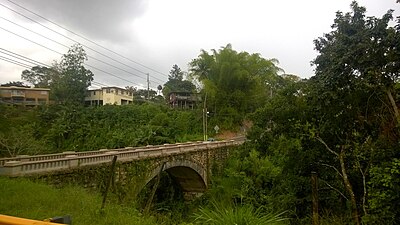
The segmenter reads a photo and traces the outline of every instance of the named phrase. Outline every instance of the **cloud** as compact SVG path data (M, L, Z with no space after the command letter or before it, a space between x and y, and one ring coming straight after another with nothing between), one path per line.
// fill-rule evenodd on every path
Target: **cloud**
M140 70L150 74L150 85L155 87L167 79L168 72L174 64L178 64L183 70L187 70L187 64L199 55L201 49L208 51L232 43L234 50L260 54L266 58L277 58L281 62L280 66L287 72L308 78L314 74L309 62L316 57L317 53L314 49L313 40L330 31L337 11L349 12L351 0L319 0L297 1L293 0L271 1L250 0L246 1L232 0L204 0L200 1L176 0L59 0L5 0L1 2L24 14L34 16L14 5L10 1L17 3L65 27L133 60L163 73L163 75L131 62L80 39L65 31L49 24L36 16L35 19L84 44L89 57L88 63L92 64L107 72L120 76L142 86L146 83L146 75L117 63L90 50L88 46ZM15 36L0 29L0 41L4 48L50 65L53 60L60 60L60 55ZM69 46L74 43L25 19L0 6L0 15L6 18ZM400 5L393 0L359 0L360 5L366 6L368 16L381 16L390 8L395 9L394 16L398 16ZM3 27L65 54L68 49L25 31L5 21L0 20L0 27ZM22 68L0 60L0 83L20 79ZM127 82L102 72L93 70L96 81L112 85L125 86ZM92 56L96 57L136 74L140 75L140 78L109 66L98 63Z
M87 0L82 1L78 0L12 0L16 3L39 14L40 15L50 20L68 28L73 31L84 35L92 39L110 42L126 42L131 40L134 33L131 28L131 23L145 12L147 7L147 0L117 0L109 1ZM10 3L8 5L21 12L27 15L27 12Z

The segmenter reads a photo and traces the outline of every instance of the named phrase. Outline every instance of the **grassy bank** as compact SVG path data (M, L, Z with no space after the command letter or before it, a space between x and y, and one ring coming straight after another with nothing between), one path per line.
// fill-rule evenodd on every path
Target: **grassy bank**
M110 204L105 207L104 211L100 211L101 202L102 200L100 194L89 193L82 188L72 186L60 189L57 189L47 185L37 183L24 179L11 179L0 176L0 214L40 220L56 216L71 215L73 224L85 225L96 224L100 225L103 224L125 224L139 224L144 225L149 224L157 224L155 218L141 216L139 212L134 209Z

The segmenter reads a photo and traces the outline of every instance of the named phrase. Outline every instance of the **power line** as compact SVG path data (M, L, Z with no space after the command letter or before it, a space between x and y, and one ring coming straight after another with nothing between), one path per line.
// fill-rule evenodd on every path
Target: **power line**
M36 67L37 63L47 66L47 65L36 61L26 57L20 55L4 49L4 52L2 48L0 48L0 53L4 54L9 56L10 57L0 56L0 57L4 57L2 58L12 61L17 62L24 65L25 66L29 67L29 69L31 69L33 64L34 67L35 65ZM23 62L20 62L21 60ZM20 61L18 61L19 59ZM13 58L10 58L11 57ZM26 64L27 63L29 64Z
M38 63L36 64L41 64L47 66L46 64L39 62L24 56L22 56L18 54L4 49L6 51L12 53L12 54L7 54L8 55L12 57L15 57L11 55L13 54L18 55L21 57L16 57L16 58L21 60L25 62L20 62L8 57L5 57L0 55L0 60L2 60L25 68L30 69L32 68L32 65L24 64L26 63L30 63L35 65L35 63L30 62L33 61ZM101 84L101 85L105 86L109 86L111 85L106 85L95 81L92 81L92 82ZM101 70L103 73L106 73L112 76L114 76L114 75L105 71ZM130 83L138 85L138 84L125 80L126 81ZM97 69L98 70L96 67L93 67L93 69ZM4 52L0 52L3 53L4 55ZM0 48L0 49L4 50L1 48ZM118 76L117 78L119 78Z
M49 40L58 44L69 49L69 46L65 45L46 36L32 30L21 25L16 23L1 16L0 17L0 18L19 27L29 31L48 40Z
M30 10L10 0L6 0L13 4L31 13L48 22L54 25L71 33L93 44L97 46L115 54L129 61L148 69L152 71L168 77L169 76L163 73L146 66L136 61L132 60L127 57L116 52L97 43L89 39L84 36L74 32L52 21Z
M101 88L104 87L109 87L114 85L109 85L94 81L92 81L91 84L91 86L97 86Z
M0 47L0 52L9 56L22 60L24 62L20 62L15 60L11 58L5 57L0 55L0 60L1 60L20 66L31 70L32 66L24 63L29 63L35 65L41 64L42 65L49 67L51 67L45 64L29 58L5 49L1 48ZM134 85L140 86L139 84L132 82L123 78L117 76L113 74L100 69L99 68L88 65L85 65L97 70L98 70L109 75L123 80L129 83L136 84ZM111 85L107 85L94 81L92 81L92 82L100 84L104 86L109 86ZM18 56L13 56L13 55L17 55ZM36 63L31 63L34 62Z
M9 7L1 3L0 4L0 5L17 14L51 31L67 39L76 43L80 44L88 49L101 55L113 61L123 65L141 73L146 74L146 73L142 71L128 65L124 63L114 59L113 58L98 51L84 44L82 44L75 40L59 32L52 29L33 19ZM19 5L18 4L11 1L9 1L13 4L27 11L32 13L37 16L46 20L47 22L47 19ZM65 29L59 25L54 23L57 27L58 26ZM66 29L65 30L72 32ZM48 21L52 23L54 22ZM153 77L156 79L158 78Z
M1 29L5 31L21 38L28 41L40 46L58 54L62 55L64 54L57 51L47 47L39 43L29 39L23 36L13 32L9 30L2 27L0 27L0 29Z
M135 83L125 79L125 78L120 77L111 73L105 71L96 67L86 64L85 65L91 68L104 73L109 75L120 79L129 83L135 84L136 85L140 85L136 83Z
M8 30L4 28L0 27L0 29L2 29L15 35L28 41L38 45L49 50L59 54L62 55L64 55L63 54L57 51L47 47L29 39L15 33ZM85 63L83 64L94 69L100 71L109 75L115 77L133 84L138 85L137 83L130 81L126 79L113 74L105 71L89 64ZM11 52L10 50L9 52Z
M0 60L2 60L16 65L26 68L31 68L31 66L17 61L11 59L6 57L0 56Z
M113 85L108 85L95 81L90 82L92 83L103 86L108 87L106 86L111 86Z
M47 67L52 67L48 65L37 61L26 57L21 55L7 50L2 48L0 48L0 52L9 56L20 59L25 60L26 60L30 61L35 62L31 64L37 63L38 64L40 64Z
M31 69L31 66L14 60L6 57L0 56L0 60L8 62L18 66L20 66L24 68ZM90 83L97 85L95 84L100 85L102 85L99 87L105 86L103 87L111 86L115 86L113 85L107 85L99 82L93 81Z
M6 20L6 21L31 32L41 37L58 44L69 49L69 47L55 40L45 36L41 34L23 26L9 20L5 18L0 16L1 19ZM113 65L97 58L93 56L89 55L88 56L88 57L102 63L117 69L132 75L142 79L147 79L131 72L121 68ZM162 82L164 81L159 80ZM10 33L12 33L11 31Z

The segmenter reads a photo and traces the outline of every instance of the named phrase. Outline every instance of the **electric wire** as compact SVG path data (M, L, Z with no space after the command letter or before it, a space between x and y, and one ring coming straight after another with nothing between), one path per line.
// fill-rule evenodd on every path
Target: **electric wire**
M113 74L105 71L89 64L85 63L83 64L91 68L99 71L109 75L127 82L132 84L140 86L140 85L134 82L130 81L126 79ZM63 55L63 54L57 51L40 44L27 38L23 37L22 36L17 34L13 32L8 31L8 30L1 27L0 28L15 35L24 39L40 46L56 53Z
M95 45L99 47L115 54L131 62L141 66L148 69L152 71L168 77L168 75L146 66L123 55L116 52L93 41L89 39L84 36L70 30L38 14L10 0L6 0L9 2L29 12L46 21L54 25L71 33Z
M0 17L0 18L19 27L35 34L41 37L53 42L62 46L68 49L70 47L46 36L32 30L16 23L9 20L1 16ZM88 56L89 58L102 63L119 70L137 77L143 79L147 79L131 72L121 68L113 65L97 58L93 56L89 55ZM162 82L164 81L159 80Z
M21 55L7 50L2 48L0 48L0 53L16 58L22 60L27 60L33 64L38 64L39 66L39 64L46 67L50 67L49 65L42 63L32 59L26 57Z
M1 3L0 2L0 6L2 6L7 9L29 20L61 36L75 43L80 44L86 48L113 61L130 68L138 72L145 74L147 74L147 73L130 66L124 63L114 59L113 58L98 51L90 47L71 38L59 32L52 29L33 19L11 8ZM158 80L162 82L165 82L157 78L153 76L152 75L153 78Z
M57 51L41 44L32 40L31 40L13 32L6 29L2 27L0 27L0 29L1 29L12 34L21 38L28 41L40 46L47 49L60 55L63 55L63 53ZM120 79L126 81L135 85L140 85L134 82L128 80L119 76L113 74L105 71L89 64L87 63L85 63L83 64L94 69L102 72L109 75Z
M31 68L31 66L17 61L10 59L6 57L0 56L0 60L2 60L16 65L27 68Z
M25 62L20 62L15 60L11 58L5 57L0 55L0 60L6 61L7 62L12 63L16 65L30 69L32 68L32 65L24 64L26 63L30 63L34 65L39 65L37 64L43 65L49 67L51 67L45 64L34 60L24 56L22 56L18 54L4 49L6 51L12 53L12 54L7 54L8 55L12 57L15 57L11 55L13 54L18 55L21 57L16 57L16 58L21 60ZM95 81L91 81L95 83L102 84L100 83ZM0 48L0 52L2 53L5 54L4 52L1 52L2 48ZM131 81L127 80L126 80L127 82L132 83ZM101 84L104 86L108 86L110 85ZM33 61L37 63L33 63L30 61ZM108 73L105 71L101 71L106 73ZM109 75L114 75L110 73L109 73ZM94 69L96 69L95 67ZM135 84L134 82L133 84Z
M100 87L108 87L113 85L107 85L96 81L92 81L92 83L96 85L100 85Z

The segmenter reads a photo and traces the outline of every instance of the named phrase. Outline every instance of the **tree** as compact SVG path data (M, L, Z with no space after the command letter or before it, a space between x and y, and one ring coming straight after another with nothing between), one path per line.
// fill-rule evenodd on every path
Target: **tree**
M68 53L63 55L60 63L56 65L57 70L60 74L60 76L52 82L51 87L54 98L57 102L64 103L78 104L82 104L86 95L87 88L91 85L91 81L93 80L93 73L89 70L84 67L84 63L87 59L87 55L81 45L75 45L68 51Z
M202 83L203 87L204 98L211 109L216 115L220 114L225 118L229 118L233 119L235 123L241 122L245 115L255 111L265 100L275 86L274 79L281 79L276 73L281 70L276 66L277 61L264 59L258 54L250 54L246 52L238 52L232 49L230 44L218 50L211 50L211 53L202 50L198 58L192 60L190 64L190 70L191 76L196 78Z
M315 49L320 53L313 62L316 66L316 76L312 78L313 87L308 103L313 106L314 122L315 130L311 133L331 157L324 162L337 170L351 204L354 224L361 224L361 217L368 214L368 189L367 185L371 166L389 159L394 155L391 151L386 157L385 153L375 154L373 149L381 147L394 149L398 145L399 131L396 126L399 120L399 115L395 97L392 93L399 78L400 71L399 32L394 28L389 26L389 22L393 18L391 9L381 18L369 17L365 16L366 9L353 2L351 6L352 12L346 13L338 12L332 26L333 30L314 41Z
M35 66L30 70L24 70L21 75L21 78L31 83L36 87L42 87L51 88L50 97L58 103L65 104L83 104L87 90L93 80L93 73L84 67L84 63L87 59L87 55L81 45L77 44L71 47L68 51L68 53L63 55L59 63L55 62L51 68L40 66Z
M344 14L340 12L337 13L334 25L332 25L333 31L314 41L316 50L321 53L313 62L316 66L316 75L321 78L326 80L327 87L339 89L342 88L347 92L360 83L367 85L377 90L386 92L387 97L387 104L392 106L393 113L398 121L399 114L393 94L395 84L399 81L400 71L400 43L398 42L400 33L393 27L389 27L389 22L393 19L392 14L393 10L389 10L382 18L369 17L365 18L366 9L353 2L351 5L353 12Z
M87 56L83 48L78 43L69 49L68 53L63 55L60 62L55 64L50 68L38 66L33 67L31 70L23 70L21 78L35 85L35 87L46 87L51 89L51 96L57 103L68 104L83 104L87 89L90 85L93 78L93 73L84 67L84 63L87 59Z
M181 71L181 69L175 64L170 72L169 79L164 85L162 92L164 96L164 98L168 99L169 95L169 93L174 92L187 92L191 93L195 92L196 88L194 84L191 81L187 80L183 80L183 77L185 73Z
M391 10L381 18L366 17L364 8L353 2L351 6L352 11L345 14L338 12L331 31L315 41L315 47L319 54L314 61L316 68L316 75L308 80L301 80L284 74L277 82L279 88L267 100L266 105L251 116L254 124L248 137L260 153L266 155L280 170L281 180L274 180L270 190L275 198L289 200L295 207L296 216L302 218L301 212L310 211L309 175L312 170L318 172L320 186L319 199L323 208L334 215L347 217L349 210L354 224L361 224L361 220L367 224L398 224L400 217L397 209L400 201L400 186L398 181L399 149L400 134L395 108L391 101L396 103L399 68L398 36L399 26L389 27ZM289 193L288 198L276 196L282 195L282 190ZM392 94L392 101L388 89Z
M147 100L151 100L155 98L157 94L157 92L151 89L149 91L146 89L138 89L134 92L133 97L134 95L134 99L139 100L143 100L147 99L148 94L150 98L150 99Z
M54 78L59 76L58 71L54 69L56 68L51 68L40 66L35 66L28 70L24 70L21 75L21 79L25 80L33 85L38 88L49 88L52 81Z
M126 86L125 89L130 93L132 93L132 97L133 95L132 99L135 100L135 96L137 91L137 87L131 86Z
M184 74L178 66L179 65L174 64L171 71L170 72L169 77L168 75L169 80L177 80L181 81L183 80L183 76Z

